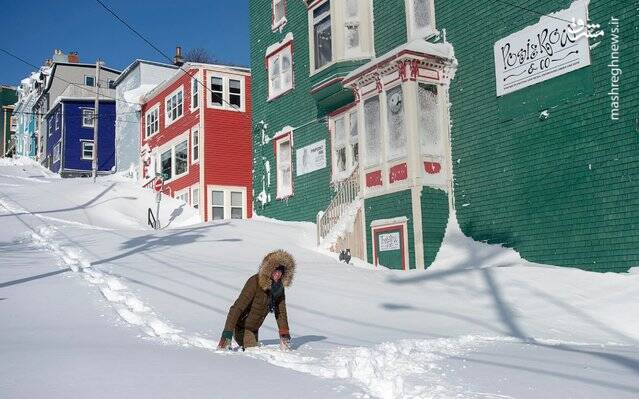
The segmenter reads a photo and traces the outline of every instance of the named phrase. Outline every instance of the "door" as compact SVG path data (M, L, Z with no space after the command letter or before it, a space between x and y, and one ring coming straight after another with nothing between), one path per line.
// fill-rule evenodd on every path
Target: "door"
M397 226L377 229L373 230L375 251L375 264L384 266L391 269L405 270L404 231L403 226Z

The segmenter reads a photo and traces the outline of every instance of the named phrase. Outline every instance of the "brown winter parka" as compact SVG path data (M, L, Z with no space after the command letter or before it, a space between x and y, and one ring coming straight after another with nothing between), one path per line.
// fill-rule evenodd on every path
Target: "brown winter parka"
M284 287L291 286L296 267L294 259L287 251L277 250L266 255L261 264L258 273L249 278L245 284L238 298L229 310L224 329L228 331L234 331L239 328L257 332L268 314L269 295L272 282L271 277L272 272L281 264L285 269L281 280ZM289 330L284 291L276 300L274 312L280 334L289 334Z

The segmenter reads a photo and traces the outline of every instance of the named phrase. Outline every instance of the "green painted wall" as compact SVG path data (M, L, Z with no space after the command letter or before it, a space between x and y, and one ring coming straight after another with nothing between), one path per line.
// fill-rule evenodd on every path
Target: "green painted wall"
M265 159L271 164L271 184L267 191L272 199L264 206L257 201L253 204L257 214L284 220L295 220L314 221L318 211L326 208L333 194L330 188L330 141L327 125L322 118L328 113L349 100L341 92L329 100L329 107L310 93L311 88L337 74L343 76L367 61L345 62L339 63L311 77L309 75L308 20L307 8L304 1L286 1L287 22L281 33L271 31L271 0L249 0L251 55L254 134L253 146L254 156L254 198L262 191L262 179L266 180ZM298 177L294 175L294 195L287 200L276 200L276 167L272 143L262 144L261 121L268 123L266 134L271 137L285 126L301 127L294 132L294 150L321 140L326 140L327 156L327 168ZM268 79L265 67L265 54L267 47L282 40L289 31L294 35L293 53L294 89L274 101L268 102ZM406 41L404 0L374 0L375 21L374 42L377 56ZM293 164L295 170L295 154L293 154Z
M428 187L423 187L421 195L422 225L422 233L424 249L424 264L427 268L435 259L443 240L449 216L448 194L444 191Z
M381 219L387 219L399 217L407 217L408 241L408 247L409 257L408 264L410 269L415 269L414 234L413 228L411 198L411 190L406 190L378 197L369 198L364 201L366 234L367 238L367 251L369 263L373 263L373 246L370 228L372 222Z
M637 14L631 2L596 0L590 2L589 14L592 22L601 24L606 36L591 41L600 43L591 50L591 66L501 97L496 98L493 47L495 41L538 21L539 14L523 10L521 7L545 14L567 8L571 2L565 0L531 1L511 0L512 7L502 2L448 1L438 0L436 4L438 29L445 28L448 39L454 46L459 68L450 89L452 132L452 148L457 216L463 232L472 238L513 247L526 259L531 261L598 271L623 271L639 264L639 136L637 129L637 112L639 101L637 34L635 30ZM620 18L621 100L621 118L617 122L610 119L610 85L611 33L609 27L610 16ZM541 121L539 112L549 109L549 118ZM470 14L473 18L459 18Z

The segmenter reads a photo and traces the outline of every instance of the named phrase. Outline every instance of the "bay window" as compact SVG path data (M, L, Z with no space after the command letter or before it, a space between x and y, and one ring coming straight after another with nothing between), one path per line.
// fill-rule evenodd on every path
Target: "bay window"
M440 132L440 125L439 121L440 115L438 103L437 88L435 85L428 85L423 83L419 83L418 90L419 113L418 128L422 150L422 154L440 154L443 150L442 136Z
M386 93L387 104L388 140L388 160L400 158L406 156L407 152L407 136L404 119L403 89L401 85L389 89Z
M364 122L366 150L365 161L366 167L374 166L379 164L381 155L381 138L380 115L380 104L379 97L375 96L364 101Z
M312 11L313 17L313 32L314 44L313 48L315 57L314 61L315 69L318 69L332 61L332 41L330 4L330 0L328 0Z

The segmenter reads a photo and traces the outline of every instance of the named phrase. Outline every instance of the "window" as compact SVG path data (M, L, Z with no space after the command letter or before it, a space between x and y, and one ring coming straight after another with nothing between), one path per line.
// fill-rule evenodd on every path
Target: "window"
M159 131L159 104L146 113L145 120L146 125L145 126L145 139L151 136Z
M328 0L312 11L313 15L314 63L316 69L318 69L332 61L332 38L331 25L330 0Z
M84 160L93 160L94 142L92 141L81 141L81 159Z
M239 192L231 191L231 219L243 219L243 193Z
M332 147L333 153L333 180L341 180L349 176L355 166L357 165L359 153L358 138L358 124L356 111L352 111L336 117L333 123L333 143Z
M54 146L53 151L53 163L59 162L61 157L61 149L60 142L59 142Z
M166 103L165 124L169 125L179 118L183 115L183 88L181 87L177 90L166 99Z
M219 77L211 76L211 105L223 107L224 89L223 82L223 78Z
M95 121L94 113L94 109L92 108L84 108L86 109L82 109L82 127L90 127L90 128L94 127L94 119Z
M210 86L209 107L220 108L244 111L244 77L238 78L233 77L216 75L210 77Z
M165 180L169 180L173 178L172 171L172 150L170 149L161 154L160 158L161 168L161 172Z
M292 149L291 136L290 133L276 140L276 153L277 175L277 198L279 199L288 197L293 194L292 177Z
M196 77L193 77L191 81L191 110L193 110L199 107L199 82Z
M375 96L366 100L364 103L364 125L366 137L365 144L366 149L365 158L365 163L367 167L373 166L378 164L380 160L381 135L380 134L380 106L379 97Z
M210 220L235 219L242 219L246 218L246 187L222 186L209 186L210 194Z
M440 115L439 110L437 94L437 87L433 85L428 85L420 83L418 87L419 116L418 123L418 127L423 154L441 154L443 142L441 137L439 119Z
M386 108L388 127L388 160L400 158L406 156L407 152L407 136L404 119L404 107L402 86L398 85L388 90L386 94L387 104Z
M84 81L86 86L95 86L95 78L92 76L85 75Z
M108 87L109 89L113 89L117 88L115 86L115 80L111 79L109 79L108 82Z
M189 191L187 190L183 190L185 191L177 192L176 191L175 196L174 198L185 203L186 204L188 203Z
M199 187L197 186L193 186L191 190L191 206L196 209L200 208L199 207Z
M187 172L188 168L188 148L186 140L174 146L175 170L175 175L178 176L183 174Z
M56 111L55 122L55 129L58 130L59 130L60 126L60 120L61 116L59 110L57 113Z
M47 124L47 128L48 136L51 136L52 134L53 128L52 130L53 122L51 119L48 119Z
M191 133L191 145L192 163L198 162L199 160L199 128L200 127L196 126L192 128Z
M10 121L10 130L11 132L15 132L17 130L17 126L18 118L15 116L11 116Z
M165 180L169 180L180 177L183 175L188 173L188 134L185 139L181 141L176 141L171 147L162 149L160 153L159 162L159 169L164 176Z
M345 8L344 16L345 14L344 29L345 55L352 55L361 53L360 40L360 33L359 0L346 0L344 3Z
M215 190L211 192L212 202L212 220L220 220L224 219L224 191L219 191Z
M286 0L272 0L272 30L275 30L284 26L286 22L286 16L285 18L286 8Z
M292 51L292 41L282 47L278 51L267 56L267 63L269 79L269 100L270 100L292 89L293 87Z
M436 33L434 19L434 7L433 0L406 0L407 24L409 40L428 37Z

